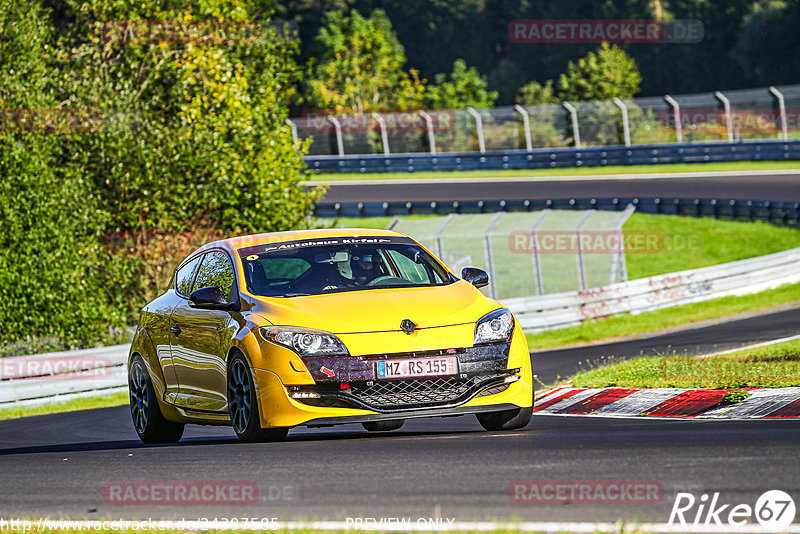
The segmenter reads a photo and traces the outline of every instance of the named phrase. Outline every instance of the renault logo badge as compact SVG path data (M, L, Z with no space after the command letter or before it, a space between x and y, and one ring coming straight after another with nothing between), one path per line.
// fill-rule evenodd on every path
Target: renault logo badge
M410 335L414 333L418 325L409 319L403 319L400 325L401 328L406 334Z

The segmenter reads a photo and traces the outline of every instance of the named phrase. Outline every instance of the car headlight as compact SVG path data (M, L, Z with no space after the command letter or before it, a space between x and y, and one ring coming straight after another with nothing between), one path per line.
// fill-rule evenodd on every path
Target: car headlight
M475 345L479 344L509 341L514 327L514 320L511 311L505 308L501 308L487 314L477 321L474 341Z
M265 339L288 348L300 355L348 355L347 349L341 340L334 335L326 332L300 327L270 326L261 328L260 330Z

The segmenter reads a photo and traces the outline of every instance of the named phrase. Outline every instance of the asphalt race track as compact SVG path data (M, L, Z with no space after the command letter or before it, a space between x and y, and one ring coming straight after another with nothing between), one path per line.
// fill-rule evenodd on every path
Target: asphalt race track
M369 434L356 425L319 429L295 428L283 444L239 444L229 428L190 427L179 445L143 446L137 441L126 406L0 422L0 512L7 517L136 518L188 519L241 517L342 520L357 517L451 518L457 520L614 521L621 519L667 522L677 492L704 493L720 491L721 502L753 504L766 489L782 489L792 495L800 494L800 463L797 459L800 420L717 421L658 419L619 419L536 415L525 430L507 433L484 432L472 416L408 421L400 431L386 434ZM537 354L533 361L540 375L570 373L578 360L615 351L624 356L679 343L689 351L726 347L798 332L799 309L634 342ZM105 484L130 481L151 482L188 481L249 482L259 486L259 502L245 506L127 505L105 502ZM509 485L519 480L612 480L653 481L663 486L663 497L654 504L591 503L547 504L515 503L509 498Z
M344 183L328 182L329 188L322 202L328 203L402 201L437 201L441 202L458 201L530 200L584 198L703 198L707 199L800 202L800 176L791 173L755 175L746 174L731 176L700 176L693 172L690 176L650 179L606 179L602 176L593 179L533 178L518 180L502 178L477 179L395 180L385 183L351 182ZM324 181L326 175L317 175L315 179Z

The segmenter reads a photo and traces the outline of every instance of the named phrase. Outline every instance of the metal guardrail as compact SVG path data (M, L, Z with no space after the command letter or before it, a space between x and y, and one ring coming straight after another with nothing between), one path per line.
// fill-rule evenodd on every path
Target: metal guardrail
M618 165L641 165L675 163L684 163L793 160L800 159L800 139L786 140L752 140L737 142L720 142L666 143L629 146L601 146L578 148L549 148L528 150L524 149L480 152L440 153L413 153L391 154L305 156L308 169L315 173L363 173L531 169L582 167Z
M638 313L728 296L748 294L800 281L800 247L770 255L731 262L714 266L643 278L599 288L556 294L508 299L503 301L515 314L524 330L531 333L578 325L584 321L596 319L623 313Z
M586 290L504 300L504 304L513 310L525 331L533 333L576 325L584 321L622 313L636 313L732 295L743 295L800 281L800 248L704 268L667 274ZM27 406L85 396L102 395L127 389L126 363L129 350L128 344L111 347L0 359L3 372L0 382L0 407ZM51 375L42 371L45 362L50 362ZM83 362L71 366L65 362Z
M391 216L419 214L434 215L445 215L453 213L482 213L530 211L538 211L546 209L558 209L622 211L631 203L639 213L709 217L726 220L763 221L778 225L796 226L800 224L800 203L791 202L722 200L714 199L643 198L571 198L567 199L478 201L428 202L320 203L315 208L315 216L329 218Z
M79 397L103 395L127 389L127 361L130 345L118 345L75 351L70 351L3 358L0 359L0 408L20 406L32 406L53 402L59 402Z

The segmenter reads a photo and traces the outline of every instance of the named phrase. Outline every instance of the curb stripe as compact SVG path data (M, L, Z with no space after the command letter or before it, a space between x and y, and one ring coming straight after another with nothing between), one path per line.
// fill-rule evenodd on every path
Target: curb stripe
M562 386L541 394L535 404L534 412L551 415L591 415L613 417L630 417L643 416L714 419L729 419L800 418L800 387L770 388L743 388L752 395L739 403L720 406L722 399L731 389L633 388L573 388Z
M646 413L646 415L654 416L685 417L694 417L712 408L717 406L724 396L730 390L714 390L694 389L682 393L665 401Z
M791 403L771 413L765 417L774 418L781 418L796 417L800 417L800 398Z
M567 414L572 413L592 413L619 400L629 396L637 391L639 388L610 388L601 391L590 397L573 405L563 409L558 412Z
M673 397L689 390L685 389L671 388L662 388L658 389L642 389L597 411L597 415L635 416L646 412Z
M800 398L800 387L790 387L788 388L751 390L751 396L739 403L715 408L697 417L700 418L759 418L764 417L790 404Z
M596 388L598 389L591 388L593 389L583 389L576 393L576 394L552 404L547 407L540 410L550 413L556 413L561 410L580 402L602 391L602 389Z
M551 398L537 406L535 406L534 411L540 411L546 409L551 406L565 399L572 397L585 390L581 388L577 388L573 389L567 389L567 391L563 392L556 396Z

